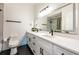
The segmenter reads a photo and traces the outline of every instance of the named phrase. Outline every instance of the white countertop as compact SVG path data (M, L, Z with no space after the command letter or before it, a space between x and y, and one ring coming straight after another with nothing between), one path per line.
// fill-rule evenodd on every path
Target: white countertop
M61 33L54 33L54 35L52 36L47 32L33 32L29 31L31 32L27 32L33 34L46 40L50 42L58 45L64 48L68 49L68 50L73 52L79 54L79 35L74 35ZM46 34L46 35L45 36L45 34Z

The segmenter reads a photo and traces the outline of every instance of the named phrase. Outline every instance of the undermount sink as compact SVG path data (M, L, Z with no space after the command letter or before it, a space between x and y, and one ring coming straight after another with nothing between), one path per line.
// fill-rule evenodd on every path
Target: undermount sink
M43 34L42 36L52 38L50 37L54 37L50 34Z
M41 36L52 38L54 36L48 35L43 35Z
M52 38L53 37L50 33L49 35L49 32L41 31L43 32L39 32L38 34L44 37Z

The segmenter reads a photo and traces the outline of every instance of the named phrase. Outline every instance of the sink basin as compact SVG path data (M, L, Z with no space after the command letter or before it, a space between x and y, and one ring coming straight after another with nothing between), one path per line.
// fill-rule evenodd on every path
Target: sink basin
M54 37L53 36L49 35L42 35L42 36L50 38Z
M54 36L50 36L52 35L48 33L50 32L42 31L37 33L39 34L37 35L40 35L44 37L52 38Z
M41 31L37 33L41 35L46 35L50 33L45 31Z

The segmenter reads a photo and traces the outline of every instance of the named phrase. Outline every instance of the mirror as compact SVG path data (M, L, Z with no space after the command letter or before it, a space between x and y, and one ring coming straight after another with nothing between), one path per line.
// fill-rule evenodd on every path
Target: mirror
M57 9L53 11L49 14L48 15L37 20L36 22L38 26L37 25L38 30L39 28L46 31L50 31L49 32L53 29L54 32L58 32L69 33L75 33L75 4L69 4L65 6L64 6L61 8Z

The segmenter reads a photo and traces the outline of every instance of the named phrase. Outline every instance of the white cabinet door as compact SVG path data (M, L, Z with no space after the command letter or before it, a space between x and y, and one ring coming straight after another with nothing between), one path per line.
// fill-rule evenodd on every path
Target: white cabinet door
M62 8L62 30L71 31L73 31L74 25L74 4L71 4Z
M42 55L52 55L53 53L52 43L49 42L41 38L39 38L39 43L38 41L39 46L38 44L39 48L39 54Z
M69 51L62 48L58 46L54 45L54 55L75 55L75 54Z
M32 35L28 33L27 35L28 39L28 45L32 50Z
M52 50L47 49L45 46L39 46L39 55L52 55ZM50 52L51 50L51 54Z
M32 45L33 53L36 55L38 55L38 44L37 40L38 40L36 36L34 35L32 35L33 39L32 37Z
M29 33L27 34L28 38L28 44L30 48L35 55L36 55L40 54L38 52L38 45L37 40L38 40L36 36Z

